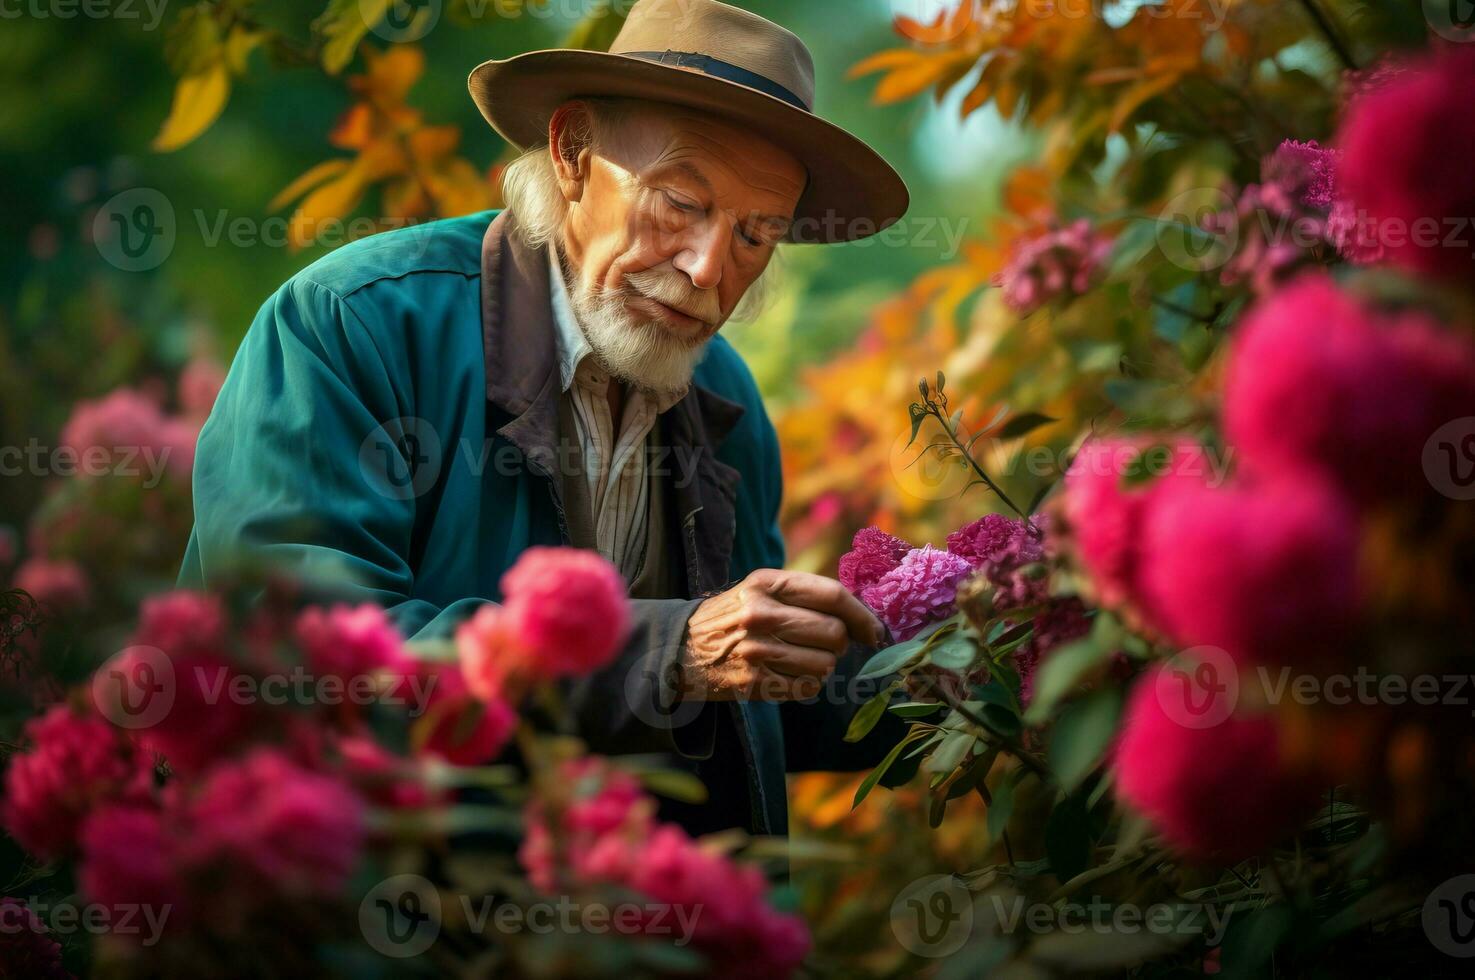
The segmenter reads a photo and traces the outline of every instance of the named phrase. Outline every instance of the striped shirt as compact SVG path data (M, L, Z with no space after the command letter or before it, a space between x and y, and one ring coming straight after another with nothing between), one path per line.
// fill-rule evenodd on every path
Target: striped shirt
M607 397L611 378L593 352L573 313L556 246L549 244L550 288L562 391L569 400L583 462L583 475L593 521L598 552L615 564L628 581L634 581L643 562L649 512L648 443L658 415L680 400L682 392L662 394L627 385L618 430L615 426Z

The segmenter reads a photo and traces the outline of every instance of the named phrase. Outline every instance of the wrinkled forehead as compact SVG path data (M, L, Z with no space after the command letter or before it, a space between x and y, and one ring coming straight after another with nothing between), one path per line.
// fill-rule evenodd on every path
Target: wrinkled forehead
M632 103L602 152L613 162L635 174L646 176L661 173L689 180L720 196L760 197L766 205L793 210L808 178L804 166L791 153L748 129L678 106L652 102Z

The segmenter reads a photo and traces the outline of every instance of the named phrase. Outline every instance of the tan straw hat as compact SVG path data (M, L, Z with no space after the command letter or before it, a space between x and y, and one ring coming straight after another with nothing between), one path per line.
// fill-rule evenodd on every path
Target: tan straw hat
M885 228L902 216L910 203L907 187L895 170L865 142L813 113L815 71L809 50L795 34L765 18L716 0L636 0L608 52L567 49L540 50L482 63L471 72L468 83L473 100L492 127L518 149L546 142L548 121L560 103L582 96L620 96L679 104L746 126L795 155L807 169L809 180L797 206L787 242L832 243L860 239Z

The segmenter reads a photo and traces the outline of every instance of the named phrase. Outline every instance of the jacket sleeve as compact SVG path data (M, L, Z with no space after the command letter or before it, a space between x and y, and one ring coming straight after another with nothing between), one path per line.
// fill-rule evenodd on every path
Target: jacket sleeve
M876 648L853 642L847 648L817 698L781 704L780 713L784 735L786 768L790 772L817 771L856 771L876 766L891 748L904 737L908 726L903 719L887 712L867 736L854 744L843 740L854 714L888 682L890 678L862 681L854 679ZM762 453L765 477L764 505L767 522L764 534L770 567L782 568L785 562L785 546L779 520L782 492L782 474L779 444L771 422L762 414Z

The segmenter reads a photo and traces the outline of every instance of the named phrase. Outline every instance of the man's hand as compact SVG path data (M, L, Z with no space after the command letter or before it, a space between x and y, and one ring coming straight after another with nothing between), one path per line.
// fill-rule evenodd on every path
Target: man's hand
M680 660L683 698L702 700L750 699L772 701L796 700L816 696L850 640L873 646L881 643L885 628L870 610L836 580L804 572L758 569L730 589L703 602L688 619L688 638Z

